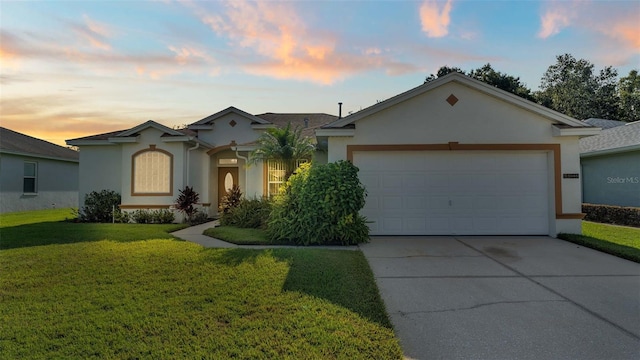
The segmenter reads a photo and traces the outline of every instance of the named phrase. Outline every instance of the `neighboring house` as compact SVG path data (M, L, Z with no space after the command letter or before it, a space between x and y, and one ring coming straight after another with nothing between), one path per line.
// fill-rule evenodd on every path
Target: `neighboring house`
M599 135L585 138L580 140L580 153L582 172L582 180L583 202L587 203L624 206L640 207L640 120L632 123L624 123L620 126L604 129Z
M305 133L312 136L314 128L319 151L316 157L319 162L349 160L361 169L359 175L369 194L362 212L370 221L371 235L555 235L560 232L581 233L581 191L580 186L579 137L598 134L599 129L458 73L452 73L343 118L322 114L272 114L252 115L232 107L193 123L185 130L174 130L150 121L128 130L69 140L68 145L80 146L80 196L92 190L111 189L122 193L122 207L126 209L170 207L184 185L193 185L212 215L217 212L217 204L225 190L237 182L247 197L273 194L282 182L282 171L274 164L256 164L246 167L246 160L260 134L269 127L283 126L290 121L295 125L307 126Z
M534 235L547 234L553 236L560 232L581 233L581 204L579 148L579 137L598 134L599 129L461 74L452 73L329 124L316 132L320 144L327 143L328 161L351 160L360 170L359 175L367 190L368 196L362 214L373 222L370 226L372 235Z
M25 211L54 208L77 207L78 203L78 165L79 159L78 152L4 128L0 127L0 213L19 211Z
M216 215L221 198L232 185L238 185L247 198L272 195L283 182L283 171L274 163L247 165L248 153L256 148L256 140L268 128L285 126L290 122L293 127L301 127L303 135L313 136L313 130L338 118L334 116L325 114L280 114L268 113L260 115L252 115L234 107L230 107L194 123L181 130L172 129L153 121L148 121L130 129L69 140L67 144L80 147L80 199L84 199L84 195L92 191L105 189L117 191L122 197L121 208L126 210L143 209L170 208L175 202L180 190L190 185L199 193L201 204L210 215ZM326 154L318 152L318 160L326 162Z

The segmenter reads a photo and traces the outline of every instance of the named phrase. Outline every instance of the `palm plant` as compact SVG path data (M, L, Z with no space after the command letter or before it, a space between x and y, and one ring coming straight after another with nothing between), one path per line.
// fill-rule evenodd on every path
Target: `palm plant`
M257 141L258 144L257 149L250 153L249 159L251 164L260 161L275 161L281 163L285 171L285 182L292 175L301 160L310 160L314 153L315 147L309 138L303 137L299 128L291 129L290 122L285 128L270 128L259 137Z

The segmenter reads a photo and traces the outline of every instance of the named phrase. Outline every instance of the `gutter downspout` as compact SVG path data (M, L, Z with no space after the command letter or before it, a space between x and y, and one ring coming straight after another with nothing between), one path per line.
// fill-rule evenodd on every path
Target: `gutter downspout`
M236 157L244 160L245 162L245 167L247 167L249 162L249 161L248 157L242 156L238 153L237 146L231 148L234 152L235 150ZM244 185L243 188L246 192L247 186L247 176L245 171L244 181Z
M199 148L200 144L199 142L196 142L196 145L193 147L187 149L186 160L186 173L185 182L186 182L185 186L188 186L189 184L189 177L190 165L189 167L190 156L189 156L191 151Z

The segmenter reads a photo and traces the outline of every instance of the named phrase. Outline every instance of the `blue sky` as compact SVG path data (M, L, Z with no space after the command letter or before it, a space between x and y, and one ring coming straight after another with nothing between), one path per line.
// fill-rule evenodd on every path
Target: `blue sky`
M518 77L535 91L546 68L555 62L555 56L566 53L592 61L598 70L609 64L617 68L621 77L640 67L640 1L432 1L192 1L0 1L0 113L2 126L60 144L66 139L129 128L150 119L172 126L193 122L232 105L254 114L266 112L316 112L337 113L337 102L344 102L344 112L355 111L421 84L425 77L444 65L470 70L490 62L495 69Z

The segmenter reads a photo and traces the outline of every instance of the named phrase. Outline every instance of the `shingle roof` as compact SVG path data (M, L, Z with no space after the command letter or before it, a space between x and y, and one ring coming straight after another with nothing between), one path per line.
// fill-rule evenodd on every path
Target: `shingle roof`
M1 127L0 128L0 151L3 152L23 154L38 157L56 158L68 160L79 161L79 153L77 152L49 142L39 139Z
M301 127L303 136L314 137L314 130L332 122L337 120L339 118L333 115L322 113L263 113L256 116L272 123L279 127L284 127L289 123L291 123L292 128ZM308 119L308 124L305 124L305 119Z
M625 125L626 123L622 121L611 120L594 118L589 118L589 119L582 121L592 126L598 127L604 130L607 129L619 126Z
M599 135L584 138L580 140L580 152L581 154L607 150L610 150L626 148L633 146L640 146L640 120L632 123L627 123L624 125L602 130Z
M121 130L100 134L93 135L85 137L78 138L67 140L69 142L77 141L94 140L108 140L109 138L113 138L126 131L131 129L127 129L125 130ZM187 129L176 129L175 131L182 133L188 136L196 136L197 134L195 131Z

